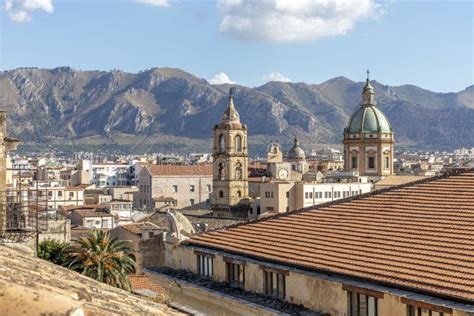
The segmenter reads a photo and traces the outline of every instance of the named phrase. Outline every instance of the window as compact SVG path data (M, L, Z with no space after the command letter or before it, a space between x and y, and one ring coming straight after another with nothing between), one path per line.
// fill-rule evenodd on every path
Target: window
M190 199L190 204L192 207L195 203L195 200L194 199Z
M190 192L195 192L195 186L194 185L190 185L189 188Z
M63 195L63 191L58 191L58 197L62 197Z
M407 316L445 316L446 314L442 312L429 309L415 306L411 305L408 305L407 308Z
M288 192L290 191L286 192L286 198L289 198L290 196L290 192Z
M223 191L219 191L219 197L222 198L224 197L224 192Z
M154 236L154 232L148 232L148 238L153 238Z
M52 198L53 194L53 192L52 191L48 191L48 197L51 198Z
M286 284L285 283L285 275L277 272L264 270L263 272L264 274L264 283L263 285L265 294L274 297L281 299L285 299Z
M212 188L211 185L207 185L207 192L211 192Z
M230 262L226 262L226 268L227 282L230 286L239 288L244 289L245 285L245 268L243 264L241 264Z
M242 195L241 191L237 191L237 197L240 198L242 197Z
M348 316L377 316L378 314L377 302L377 298L363 294L355 292L348 292Z
M274 207L266 207L266 211L274 211Z
M242 137L239 135L238 134L235 138L235 146L236 152L241 152L242 150Z
M385 169L389 169L389 157L384 157L384 167Z
M309 193L307 192L305 192L305 199L308 199L309 197Z
M72 198L74 197L74 192L69 192L69 197Z
M352 159L352 169L356 169L358 168L357 164L358 166L358 161L357 157L353 156Z
M222 133L219 137L218 151L219 153L223 153L225 150L225 139L223 134Z
M371 156L369 156L368 159L368 169L375 169L375 157Z
M173 193L177 193L178 191L178 185L173 185L172 187L172 191Z
M197 257L197 270L198 274L204 276L208 277L212 277L213 273L213 257L209 255L198 254Z
M269 191L265 192L265 197L268 198L273 198L274 196L273 192L272 191Z

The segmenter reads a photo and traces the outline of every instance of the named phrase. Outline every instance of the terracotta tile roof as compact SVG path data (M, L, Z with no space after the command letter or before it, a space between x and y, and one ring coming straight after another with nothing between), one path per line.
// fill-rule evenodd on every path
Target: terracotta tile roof
M392 175L394 176L389 176L375 183L375 187L394 186L416 181L428 178L427 176L402 176Z
M89 205L71 205L61 206L61 209L67 212L71 212L75 210L93 210L97 209L98 210L102 210L107 209L107 206L96 204L93 204Z
M148 222L140 222L129 224L118 226L121 228L133 234L141 235L144 230L152 230L161 229L160 227L152 223L147 221Z
M87 217L115 217L115 216L111 214L104 211L88 210L75 210L72 212L76 212L79 216L80 217L84 218Z
M158 284L152 282L148 276L143 274L144 275L129 275L129 278L131 285L133 291L142 290L144 289L159 293L162 295L166 295L166 289L162 286Z
M189 240L189 244L224 250L234 253L313 270L339 274L438 296L464 301L474 301L474 170L467 172L407 185L356 198L277 216L267 219L195 236Z
M201 164L199 165L151 165L147 167L149 169L151 176L212 176L213 172L212 165L208 164Z

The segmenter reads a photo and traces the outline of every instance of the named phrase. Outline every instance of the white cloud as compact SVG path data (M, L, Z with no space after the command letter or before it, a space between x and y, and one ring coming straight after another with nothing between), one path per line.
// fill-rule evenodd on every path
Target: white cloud
M157 6L170 6L169 0L136 0L136 2L144 4L147 4Z
M50 13L54 11L52 0L5 0L5 9L8 13L10 18L13 22L20 23L27 22L31 21L32 17L30 13L37 10L41 10Z
M223 17L219 28L220 32L245 40L259 40L277 42L307 41L323 37L341 35L345 34L352 29L357 21L363 18L378 16L383 12L381 5L377 4L372 0L258 0L218 0L217 6Z
M213 78L209 80L209 83L214 84L234 84L237 82L232 81L228 75L222 72L215 74Z
M265 75L260 79L264 82L275 81L287 82L291 82L293 81L289 78L278 72L272 72L270 73Z

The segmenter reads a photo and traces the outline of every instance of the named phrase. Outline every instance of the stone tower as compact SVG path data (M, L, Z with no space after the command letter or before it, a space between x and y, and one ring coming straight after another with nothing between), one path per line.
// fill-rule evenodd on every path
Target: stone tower
M348 125L344 130L344 171L357 171L362 176L367 176L370 181L377 181L385 177L393 174L394 136L393 128L384 113L376 107L375 94L374 90L370 83L369 77L367 74L367 80L362 92L362 101L360 106L352 116Z
M248 188L248 171L247 130L247 126L241 123L239 114L235 108L231 89L229 96L228 106L222 117L221 122L214 127L213 154L213 191L211 199L212 208L215 215L227 217L246 217L248 208Z

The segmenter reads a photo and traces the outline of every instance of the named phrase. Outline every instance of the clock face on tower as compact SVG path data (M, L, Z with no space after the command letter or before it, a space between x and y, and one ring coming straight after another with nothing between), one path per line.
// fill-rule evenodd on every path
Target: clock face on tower
M286 180L287 179L289 174L287 169L283 169L285 168L281 169L280 169L278 173L278 178L284 180Z

